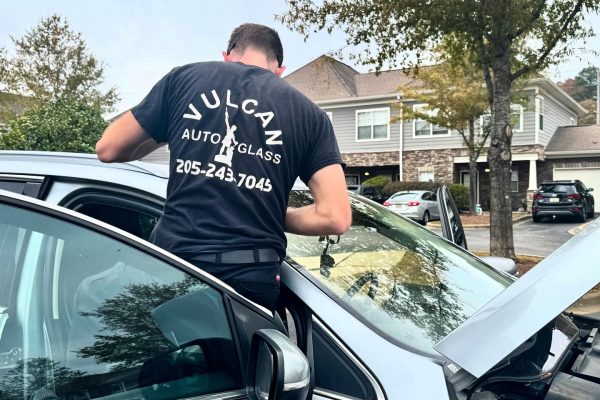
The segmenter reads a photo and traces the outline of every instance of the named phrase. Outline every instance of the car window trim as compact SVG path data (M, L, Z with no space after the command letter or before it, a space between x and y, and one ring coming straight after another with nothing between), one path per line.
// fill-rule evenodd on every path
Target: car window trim
M59 203L60 206L77 211L79 206L95 203L121 207L156 217L160 217L162 213L163 201L154 201L144 198L139 197L134 194L125 194L111 191L110 189L95 189L81 189L69 195Z
M385 400L386 398L382 387L370 370L359 360L357 356L352 353L334 333L313 313L312 316L312 323L319 327L335 345L354 365L364 376L371 385L375 394L375 400ZM314 387L313 392L315 394L337 400L341 400L352 399L352 397L346 396L340 393ZM333 397L334 393L337 397Z

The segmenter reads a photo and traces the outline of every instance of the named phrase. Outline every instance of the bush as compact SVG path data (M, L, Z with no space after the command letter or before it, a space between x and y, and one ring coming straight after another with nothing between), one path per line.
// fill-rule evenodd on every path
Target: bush
M68 99L61 99L56 101L46 103L40 106L28 109L20 116L14 119L10 123L8 131L0 135L0 149L13 150L31 150L77 152L91 153L95 152L95 146L107 124L99 109Z
M363 182L362 185L368 187L374 187L379 189L383 189L386 185L390 183L390 179L388 177L384 176L376 176L371 178L370 178Z
M434 182L403 181L396 181L390 183L385 186L383 190L384 194L390 196L395 193L400 191L417 190L427 190L434 191L438 189L441 185L440 183Z
M454 200L456 205L459 210L469 210L469 190L466 186L459 184L450 184L448 188Z

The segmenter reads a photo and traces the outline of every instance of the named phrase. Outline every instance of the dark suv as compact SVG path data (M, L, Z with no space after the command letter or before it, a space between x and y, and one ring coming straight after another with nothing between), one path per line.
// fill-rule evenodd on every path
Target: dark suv
M366 186L360 185L356 191L356 193L376 202L382 204L389 196L385 195L381 189L376 187Z
M559 180L555 181L546 181L541 184L538 190L533 196L532 217L534 222L539 222L543 216L573 216L582 222L588 217L594 217L594 198L590 193L594 189L588 188L579 180Z

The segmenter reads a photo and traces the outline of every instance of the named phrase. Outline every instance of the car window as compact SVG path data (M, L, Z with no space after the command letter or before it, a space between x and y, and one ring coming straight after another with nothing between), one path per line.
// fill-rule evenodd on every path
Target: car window
M437 357L433 346L509 285L511 280L441 238L436 234L409 221L384 207L369 204L358 197L351 196L352 216L352 227L333 245L316 237L288 234L288 256L300 266L302 272L333 299L379 333L397 343ZM295 207L312 203L312 196L306 191L296 191L290 198L289 205Z
M363 187L362 191L362 195L376 195L377 193L376 189L372 187Z
M98 203L87 203L80 206L76 209L79 212L115 226L143 239L148 240L155 225L158 223L159 217L142 211L117 205Z
M419 198L419 195L414 193L399 193L394 195L393 195L391 199L390 200L406 201L415 200Z
M83 399L112 398L177 399L241 389L242 383L237 354L221 293L200 280L170 265L126 244L80 226L49 216L7 205L1 203L0 213L0 257L2 261L0 289L0 387L2 399Z
M547 185L542 185L539 191L540 193L557 194L570 194L575 192L574 185L566 184L545 184Z
M0 189L9 191L15 193L24 195L36 198L40 192L43 183L41 179L30 179L26 178L22 179L12 179L2 178L0 181Z
M428 200L427 201L431 200L431 194L432 193L426 192L424 193L423 193L421 198L424 200Z

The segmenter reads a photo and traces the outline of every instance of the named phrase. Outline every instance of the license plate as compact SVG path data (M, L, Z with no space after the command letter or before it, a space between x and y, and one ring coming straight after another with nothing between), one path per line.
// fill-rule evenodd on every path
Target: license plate
M558 198L549 198L549 202L552 203L557 203L561 200Z

